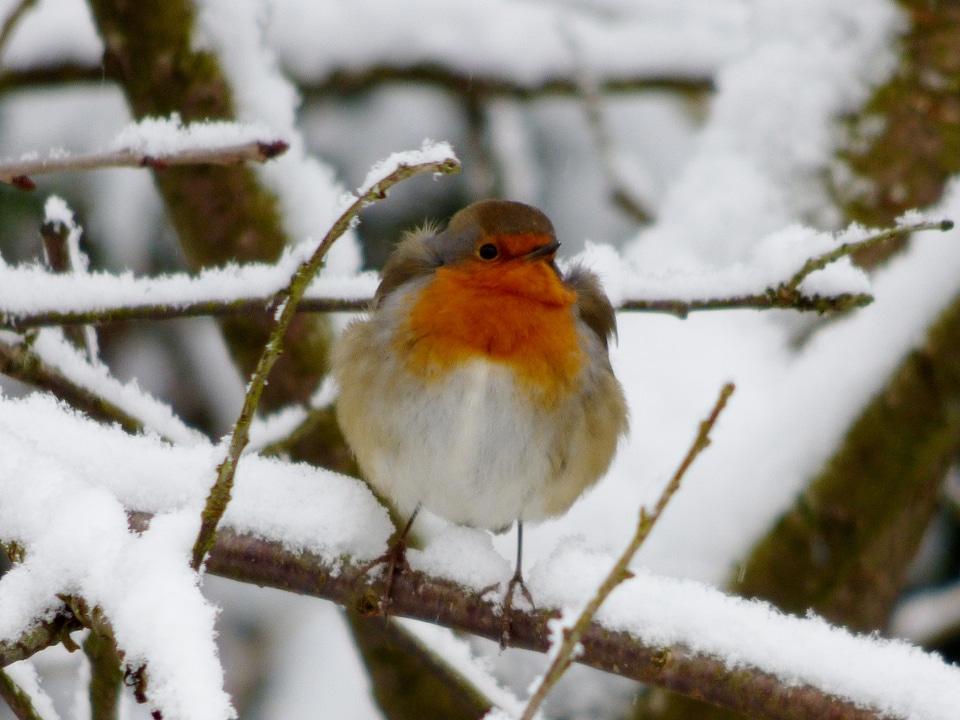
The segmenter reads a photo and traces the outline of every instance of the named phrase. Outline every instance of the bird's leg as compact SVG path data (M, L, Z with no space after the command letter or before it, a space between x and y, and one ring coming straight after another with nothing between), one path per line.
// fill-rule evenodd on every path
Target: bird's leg
M363 567L359 572L358 577L362 577L375 567L382 564L387 565L384 591L382 597L381 604L382 614L386 617L389 606L392 601L391 594L394 578L398 571L409 571L410 567L406 558L407 537L420 509L419 504L414 510L402 531L386 552Z
M515 571L507 586L507 590L504 598L503 621L503 628L500 640L501 649L505 648L510 639L510 629L513 611L513 599L518 586L531 607L536 608L532 596L523 581L522 574L522 520L518 520L517 527L517 557ZM487 587L480 591L481 596L500 586L499 583Z
M501 649L505 647L510 638L510 627L512 619L513 601L514 594L518 585L529 605L535 609L535 605L531 594L523 582L522 573L522 549L523 527L522 520L518 520L517 527L517 556L515 572L508 584L504 602L504 627L500 642Z

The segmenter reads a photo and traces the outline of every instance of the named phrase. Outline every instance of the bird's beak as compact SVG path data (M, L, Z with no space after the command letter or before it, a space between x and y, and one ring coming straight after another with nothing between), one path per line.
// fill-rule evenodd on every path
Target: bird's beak
M552 241L537 247L522 256L527 260L535 260L549 257L555 254L560 246L559 241L553 239Z

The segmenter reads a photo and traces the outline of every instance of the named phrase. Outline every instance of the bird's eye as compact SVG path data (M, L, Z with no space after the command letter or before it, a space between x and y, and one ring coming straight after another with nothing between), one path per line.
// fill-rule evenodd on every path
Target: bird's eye
M494 259L498 256L499 252L497 248L494 244L488 243L481 246L478 251L480 257L485 260L490 260Z

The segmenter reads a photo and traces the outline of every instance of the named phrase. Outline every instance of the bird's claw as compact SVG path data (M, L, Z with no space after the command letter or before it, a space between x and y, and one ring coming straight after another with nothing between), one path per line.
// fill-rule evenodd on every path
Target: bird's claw
M532 609L536 609L535 603L520 574L516 573L508 582L503 602L503 626L499 642L501 650L505 648L511 639L511 625L513 617L514 599L518 585L524 598ZM479 594L482 597L501 587L503 583L495 583L482 589Z
M389 608L392 603L392 589L395 577L399 573L411 571L406 556L406 537L400 537L385 553L365 565L360 569L357 577L362 578L375 568L381 565L386 565L386 574L384 588L379 605L379 613L374 611L370 614L381 614L386 618Z

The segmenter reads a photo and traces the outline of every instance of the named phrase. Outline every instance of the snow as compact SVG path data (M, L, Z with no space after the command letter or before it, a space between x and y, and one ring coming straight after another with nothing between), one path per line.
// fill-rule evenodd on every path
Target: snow
M271 143L278 139L269 129L265 123L238 123L222 121L204 121L184 124L179 113L173 113L169 118L151 117L129 124L115 137L110 146L112 150L128 150L155 158L160 158L189 150L206 149L214 150L256 143Z
M405 151L392 154L387 158L374 164L361 184L357 191L357 195L362 197L375 188L385 179L402 167L410 167L432 163L441 164L451 162L459 163L451 145L445 142L434 142L425 138L419 151Z
M222 450L212 445L171 446L154 436L134 436L90 421L40 394L21 400L0 399L0 518L6 538L24 545L28 559L0 579L0 639L13 640L36 619L46 618L58 609L57 593L76 594L104 610L130 666L147 663L149 675L148 697L168 718L230 718L229 701L222 692L222 673L213 643L216 610L203 599L188 561L202 506ZM223 524L239 531L281 540L290 550L313 552L333 565L346 556L358 562L381 554L392 529L386 514L363 483L309 467L248 455L238 470L234 497ZM148 530L139 535L129 533L126 512L132 509L155 513Z
M863 635L854 635L813 616L804 618L786 615L764 603L726 595L693 581L660 577L640 569L636 577L619 586L599 611L597 620L610 630L629 632L651 646L664 647L680 644L696 652L720 658L731 668L750 666L763 668L791 686L807 684L896 718L953 719L960 700L960 669L906 642ZM559 544L550 558L530 572L528 586L537 601L553 608L585 602L616 560L583 546L579 540Z
M41 360L60 371L66 378L113 404L142 422L144 427L171 441L187 444L194 444L201 441L203 435L189 427L175 414L170 406L142 391L135 380L128 383L122 383L112 376L108 368L100 363L93 364L63 337L59 327L39 330L31 347Z
M443 577L473 591L479 591L506 581L511 577L513 568L503 557L494 551L490 534L473 528L450 526L432 539L423 551L412 549L408 551L408 561L412 568L434 576ZM470 558L470 562L464 562L463 558Z
M285 252L276 264L249 263L244 265L230 264L217 268L206 269L197 274L176 273L150 278L135 276L132 272L118 273L93 272L85 275L67 275L53 274L36 265L9 266L0 259L0 313L11 315L61 311L85 312L121 307L141 307L147 305L169 305L175 307L197 302L228 302L247 299L263 299L267 301L277 292L287 286L298 266L314 248L311 244L303 244ZM365 300L372 297L378 281L375 272L353 275L323 275L315 279L305 294L305 298Z
M55 720L59 717L50 698L40 686L40 679L32 661L28 659L13 664L5 668L4 671L17 687L29 697L35 711L42 720Z
M271 0L268 31L284 66L305 80L321 80L333 70L362 70L380 65L402 68L417 65L438 65L466 75L504 77L528 88L557 77L571 77L579 57L598 75L618 77L654 76L705 77L743 49L748 40L748 15L737 2L677 2L674 8L622 4L608 13L566 3L524 3L495 0L480 6L465 1L421 0L398 7L385 6L372 0L313 3L290 0ZM429 32L424 32L424 20L429 19Z

